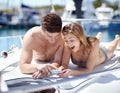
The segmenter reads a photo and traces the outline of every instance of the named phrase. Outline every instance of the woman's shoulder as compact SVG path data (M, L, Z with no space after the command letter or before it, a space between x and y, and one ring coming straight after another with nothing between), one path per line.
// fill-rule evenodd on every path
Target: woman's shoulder
M95 37L87 37L88 42L92 45L99 44L99 40Z
M95 37L89 36L88 38L87 36L87 41L92 42L98 42L99 40Z

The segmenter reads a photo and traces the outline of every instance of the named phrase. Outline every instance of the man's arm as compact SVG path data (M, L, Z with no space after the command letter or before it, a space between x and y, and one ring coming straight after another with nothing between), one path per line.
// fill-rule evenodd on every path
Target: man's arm
M37 71L37 67L36 64L31 64L32 56L32 55L31 51L28 51L24 49L23 48L21 53L20 60L20 69L22 73L32 73L36 71Z
M32 50L33 44L31 44L31 39L27 36L25 36L23 42L22 49L20 57L20 69L22 73L32 73L36 71L37 71L36 64L31 64L32 58L32 53L33 55Z

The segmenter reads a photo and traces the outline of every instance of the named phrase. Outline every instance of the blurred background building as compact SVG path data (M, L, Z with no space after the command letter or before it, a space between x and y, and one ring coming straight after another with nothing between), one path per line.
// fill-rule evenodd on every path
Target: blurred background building
M47 1L39 0L1 0L0 3L0 27L12 26L14 27L21 26L21 27L25 26L29 26L31 27L35 25L40 25L40 21L42 16L50 12L55 12L61 16L63 20L64 19L75 18L80 18L84 19L89 18L97 18L98 16L98 12L96 12L96 10L97 8L102 6L103 3L107 5L105 6L108 7L112 9L113 11L113 13L111 17L109 18L112 18L119 17L120 13L120 1L118 0L45 0Z

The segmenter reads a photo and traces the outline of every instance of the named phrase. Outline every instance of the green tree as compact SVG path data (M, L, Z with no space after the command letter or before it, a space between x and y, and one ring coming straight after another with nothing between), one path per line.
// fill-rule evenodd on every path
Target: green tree
M110 1L102 0L96 0L93 2L93 6L96 8L101 6L103 4L101 3L106 3L107 6L113 8L115 10L119 9L118 8L118 6L119 2L117 1L113 3L108 2Z
M93 2L93 4L95 8L100 7L102 4L103 0L97 0Z

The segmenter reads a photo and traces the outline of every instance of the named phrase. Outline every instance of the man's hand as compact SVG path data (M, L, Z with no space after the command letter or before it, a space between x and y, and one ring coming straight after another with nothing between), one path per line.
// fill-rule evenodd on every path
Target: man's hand
M35 79L40 78L47 77L51 72L51 70L57 69L57 67L51 64L45 64L41 67L39 67L39 64L37 67L38 71L34 72L32 77Z

